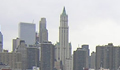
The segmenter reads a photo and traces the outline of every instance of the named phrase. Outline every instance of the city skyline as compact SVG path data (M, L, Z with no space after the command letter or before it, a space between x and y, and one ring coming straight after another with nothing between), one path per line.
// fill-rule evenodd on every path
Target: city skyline
M65 2L64 0L58 1L53 0L49 1L29 1L29 3L26 1L18 1L12 0L14 1L1 1L0 4L0 9L3 11L0 11L0 15L1 22L0 20L1 30L1 31L3 35L4 46L3 44L4 49L8 49L11 50L12 48L12 39L16 39L14 38L18 37L18 23L21 22L25 22L30 23L34 22L36 25L36 31L39 32L39 24L40 18L45 17L47 22L47 26L49 38L49 40L53 42L54 44L59 41L59 27L60 21L59 17L62 10L64 6L66 7L66 11L69 16L68 20L69 20L69 37L69 43L70 41L72 45L72 49L75 50L78 46L78 44L83 45L83 44L87 44L91 46L90 47L91 52L94 50L97 45L102 45L107 43L111 43L111 42L115 45L120 45L120 32L119 34L120 26L120 20L119 22L120 13L118 1L113 1L115 2L109 1L102 1L104 0L98 1L94 1L96 0L90 1L77 1L79 0L73 1L69 1L69 2L66 0ZM53 37L54 35L54 39ZM21 5L22 4L24 5Z

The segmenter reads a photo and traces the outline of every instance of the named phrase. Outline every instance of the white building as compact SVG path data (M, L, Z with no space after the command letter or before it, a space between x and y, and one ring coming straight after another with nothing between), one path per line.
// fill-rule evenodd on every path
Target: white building
M15 51L17 47L18 47L20 43L20 39L18 38L14 39L13 40L13 45L12 43L13 47L13 51Z
M19 36L20 40L24 40L27 45L31 45L35 44L35 24L31 23L27 23L21 22L19 25L19 29L18 33L19 31Z
M39 23L39 41L40 43L47 42L48 42L48 30L46 28L46 18L41 18L41 21Z
M69 58L70 58L71 54L71 43L69 43L69 32L68 19L68 15L66 13L65 6L62 13L60 16L60 21L59 34L59 43L57 43L55 49L56 47L55 53L56 51L56 60L61 60L63 65L65 65L65 60Z
M72 56L68 59L66 59L65 64L65 69L63 70L73 70L73 56Z

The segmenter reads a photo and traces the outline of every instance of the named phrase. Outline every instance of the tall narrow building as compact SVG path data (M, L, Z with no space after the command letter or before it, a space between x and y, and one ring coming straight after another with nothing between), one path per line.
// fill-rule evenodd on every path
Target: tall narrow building
M41 20L39 24L39 41L40 43L47 42L48 42L48 30L46 28L46 18L41 18Z
M3 48L3 36L0 30L0 52L2 52Z
M54 56L54 45L50 42L45 42L47 43L42 43L41 46L41 59L40 66L40 70L54 70L54 59L55 61Z
M86 52L87 53L85 49L81 48L77 48L77 49L78 50L74 51L73 58L73 70L82 70L86 69L86 57L87 59L86 54L87 56Z
M71 54L71 47L69 43L69 32L68 19L68 15L66 13L65 6L62 13L60 16L60 21L59 34L59 39L60 53L60 60L61 60L63 65L65 65L65 60L69 58L70 58Z

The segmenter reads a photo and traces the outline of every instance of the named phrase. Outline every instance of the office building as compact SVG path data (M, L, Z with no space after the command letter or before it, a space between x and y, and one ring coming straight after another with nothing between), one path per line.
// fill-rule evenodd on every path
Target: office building
M19 45L17 49L16 48L16 52L22 53L21 54L21 58L22 64L22 70L26 70L27 66L27 46L24 40L21 40Z
M0 52L4 51L3 50L3 36L1 30L0 32Z
M6 65L11 66L9 67L13 70L22 70L22 65L21 67L22 63L21 58L21 54L17 52L11 52L13 53L7 52L1 52L0 55L0 62Z
M120 46L115 46L111 43L107 44L109 45L97 46L96 47L96 65L95 63L96 67L95 65L96 69L97 70L101 68L101 67L105 69L116 70L119 68L120 64L120 58L119 60L120 56L119 53L120 55Z
M75 50L73 56L73 70L82 70L86 69L86 52L87 54L86 50L85 50L81 48L77 48L76 52Z
M36 43L39 43L39 35L36 31Z
M89 46L89 45L84 44L83 46L82 44L82 49L86 50L87 54L86 52L86 68L89 68L90 64L89 51L90 53Z
M14 39L12 41L13 45L12 43L13 48L12 46L13 49L12 50L14 53L15 51L18 46L20 42L20 39L18 38Z
M47 43L42 43L41 46L41 60L40 64L41 62L40 67L41 65L40 70L53 70L54 68L54 60L55 62L54 53L54 45L48 42L49 43L45 42Z
M33 46L34 47L27 47L27 69L32 69L34 66L39 67L39 49L38 48Z
M41 18L41 20L39 24L39 43L48 42L48 30L46 28L46 18Z
M65 60L70 58L71 56L71 43L69 43L69 32L68 19L68 14L67 16L65 8L64 6L62 14L60 16L60 21L59 34L59 43L57 43L55 49L56 47L55 51L56 53L55 54L56 58L55 56L56 60L61 60L62 61L62 65L65 65ZM64 68L63 67L63 69L64 69Z
M68 59L66 59L65 64L65 70L73 70L73 56L72 56ZM64 67L63 66L63 68L64 68Z
M26 42L27 46L35 44L35 32L36 28L35 30L35 24L31 23L28 23L20 22L19 27L19 32L18 30L19 34L18 33L20 40L24 40Z
M96 57L95 59L96 55L96 54L97 53L93 52L91 54L91 60L90 67L91 69L95 69L95 61Z

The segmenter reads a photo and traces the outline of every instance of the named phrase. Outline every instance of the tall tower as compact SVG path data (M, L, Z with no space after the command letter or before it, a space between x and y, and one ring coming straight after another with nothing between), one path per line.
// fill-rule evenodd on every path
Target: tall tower
M39 24L39 41L40 43L47 42L48 42L48 30L46 28L46 18L41 18L41 20Z
M3 48L3 36L0 30L0 52L2 52Z
M68 19L68 14L67 16L65 8L64 6L62 14L60 16L60 21L59 34L59 39L60 53L60 60L62 60L62 64L65 65L65 61L68 57L69 59L71 55L71 45L70 47L68 41L69 43L69 32Z

